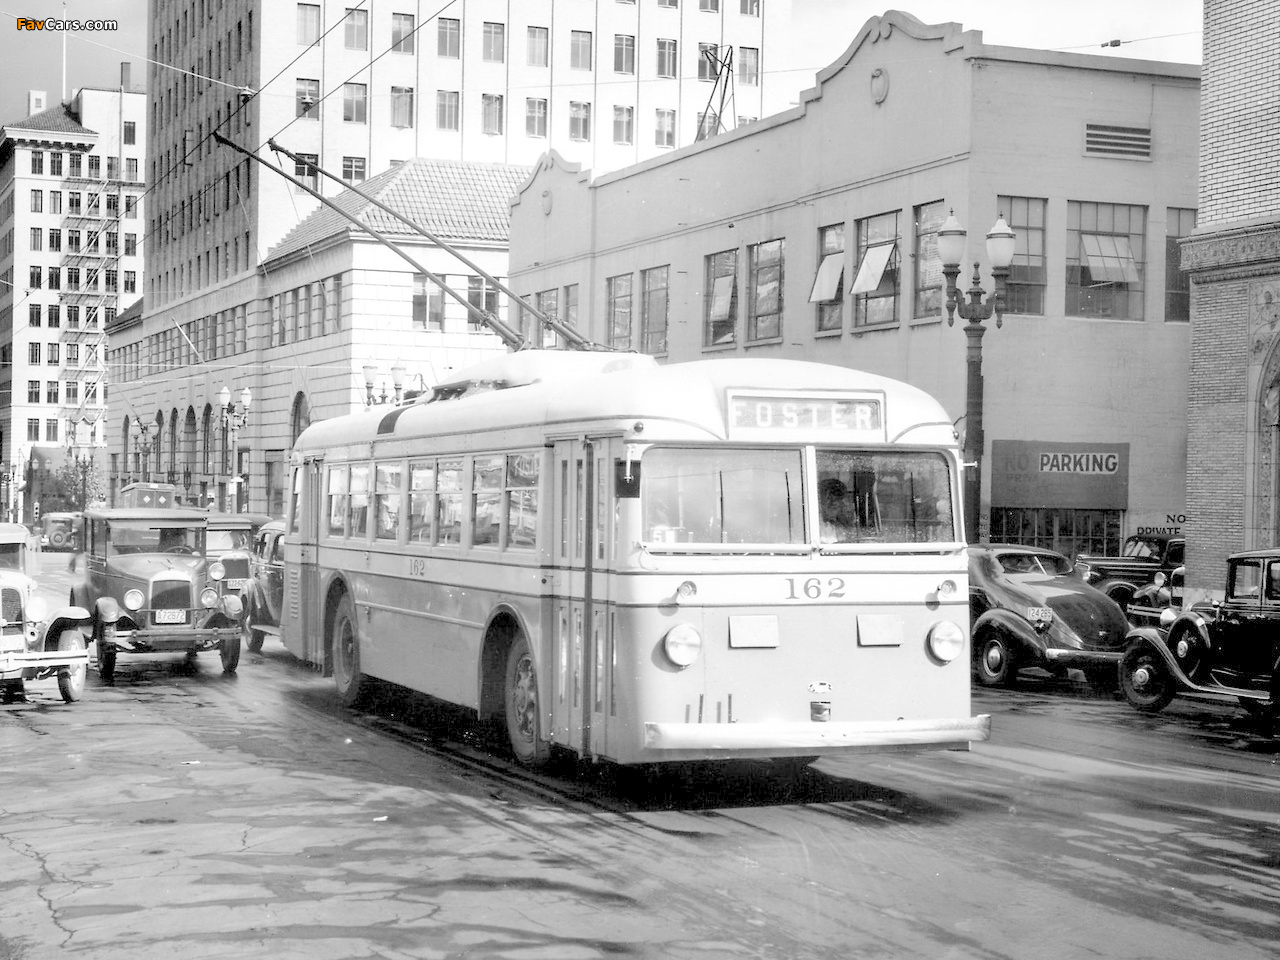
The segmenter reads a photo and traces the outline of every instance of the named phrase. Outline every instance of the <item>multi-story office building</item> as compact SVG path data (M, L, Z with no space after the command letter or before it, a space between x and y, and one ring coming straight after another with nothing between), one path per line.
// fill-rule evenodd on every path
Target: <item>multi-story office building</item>
M282 0L150 0L151 213L147 230L149 268L140 330L134 330L137 377L120 383L113 396L129 399L111 417L111 450L125 457L138 420L158 425L153 443L171 444L170 416L209 406L226 378L216 364L202 363L195 372L158 354L173 335L230 315L235 329L230 342L245 344L234 377L257 394L270 388L258 375L272 359L272 280L261 269L284 236L318 207L314 197L213 138L213 131L276 162L330 197L343 187L315 174L309 160L358 186L401 161L419 158L528 170L548 150L598 170L634 163L758 119L784 105L789 92L770 88L766 64L788 37L791 0L456 0L428 6L396 0L293 2ZM246 450L288 447L291 437L262 434L273 428L254 416L240 436ZM335 380L359 379L362 357L347 353L345 373L330 365ZM361 402L356 389L347 403L315 411L327 417ZM487 223L472 231L458 222L458 233L470 239L492 235ZM264 145L272 139L303 159L276 157ZM465 216L467 199L445 190L457 214ZM408 267L391 285L410 289L414 271ZM472 328L477 345L492 349L492 336ZM365 345L381 336L372 328L356 336ZM410 323L412 304L400 302L404 323ZM337 279L344 298L354 288ZM492 305L505 316L505 297ZM164 463L173 454L151 450Z
M948 324L937 238L951 211L968 230L968 253L958 280L962 300L976 261L986 260L982 236L1002 215L1018 237L1002 325L988 319L982 346L985 392L979 535L1042 544L1067 552L1115 550L1124 534L1180 530L1185 512L1189 288L1178 268L1177 243L1195 228L1199 68L1191 66L986 45L980 33L891 12L871 19L841 58L824 70L799 107L640 165L590 178L573 163L542 164L511 209L511 286L547 309L572 298L583 330L599 342L679 360L724 356L783 357L836 363L906 380L937 396L966 431L966 323Z
M49 476L46 464L63 459L49 454L71 448L80 458L93 458L95 470L104 466L100 453L105 440L104 332L120 311L138 300L142 292L145 209L143 176L147 130L145 94L131 90L127 64L118 89L81 88L68 103L50 105L44 92L29 93L29 117L6 124L0 134L0 429L0 454L6 479L26 482L20 495L17 482L10 483L2 498L9 517L32 522Z

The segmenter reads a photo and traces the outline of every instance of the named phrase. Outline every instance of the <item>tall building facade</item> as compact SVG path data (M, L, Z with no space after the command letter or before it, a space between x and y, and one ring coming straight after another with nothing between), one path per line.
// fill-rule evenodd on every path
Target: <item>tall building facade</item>
M983 236L1002 216L1018 237L1002 325L988 319L981 349L985 388L979 536L1041 545L1067 553L1115 551L1125 535L1180 530L1185 513L1188 286L1178 267L1177 244L1196 224L1198 67L986 45L980 32L891 12L872 18L796 107L750 126L636 166L597 175L554 155L543 161L511 208L511 285L544 309L574 301L581 327L593 340L678 361L722 356L779 357L835 363L905 380L938 397L966 432L966 337L963 318L948 324L937 237L951 212L968 231L968 250L958 280L961 299L985 253Z
M0 497L7 517L33 523L50 482L50 468L69 450L95 470L105 468L105 331L119 313L140 299L144 274L146 95L132 89L126 64L119 89L82 88L68 103L50 106L44 92L31 91L29 117L6 124L0 134L0 392L0 455L7 484Z
M1199 191L1201 215L1197 230L1182 246L1182 263L1193 281L1188 413L1187 536L1187 598L1222 596L1226 555L1242 550L1264 548L1280 543L1280 88L1275 81L1280 55L1272 41L1280 14L1279 0L1206 0L1204 7L1204 56L1201 98Z
M274 280L263 270L278 243L318 208L312 195L214 138L214 132L268 159L331 198L344 189L309 167L312 162L357 186L406 160L430 159L527 170L549 148L599 169L635 163L754 121L783 105L787 91L771 92L767 64L788 39L791 0L456 0L428 5L409 0L292 2L284 0L150 0L151 213L147 227L149 266L134 372L113 394L129 401L113 409L110 441L121 465L132 455L140 423L160 423L154 443L170 443L168 420L175 409L204 409L225 378L217 363L200 362L200 378L176 374L169 341L176 337L182 351L192 330L229 322L231 343L243 343L234 376L257 393L268 387L258 376L264 352L272 350ZM347 355L347 371L329 365L338 382L359 384L361 357ZM265 448L255 417L241 436L246 447ZM265 146L272 140L298 156L291 160ZM491 347L491 335L472 329L477 346ZM489 236L492 231L459 227L459 234ZM171 398L174 378L190 396ZM413 269L394 281L411 285ZM505 315L505 298L497 297L494 308Z

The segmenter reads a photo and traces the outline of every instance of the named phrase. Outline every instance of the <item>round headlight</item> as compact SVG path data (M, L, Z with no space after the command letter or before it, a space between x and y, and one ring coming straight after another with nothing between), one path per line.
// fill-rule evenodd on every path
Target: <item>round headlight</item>
M36 622L41 622L45 620L48 614L48 603L44 598L38 597L33 597L29 602L27 606L27 616L29 620Z
M219 581L225 578L226 573L225 566L219 561L213 561L208 568L208 576L215 581Z
M213 608L217 603L219 598L216 589L206 587L201 593L200 599L203 606L207 608Z
M934 624L928 631L927 638L928 649L932 656L943 663L948 663L955 659L963 650L965 641L964 631L952 621L941 621Z
M672 664L681 668L687 667L697 659L702 645L701 636L695 628L688 624L681 623L672 627L663 638L663 648L665 654Z
M240 596L233 594L229 594L223 598L223 609L226 614L232 617L238 617L244 608Z
M145 598L142 592L136 589L131 589L124 595L124 605L129 609L135 611L141 608L144 604Z
M97 608L97 615L101 622L109 624L113 624L118 620L120 615L119 606L115 599L110 597L103 597L98 601Z
M1159 615L1159 623L1161 627L1166 629L1172 626L1173 622L1177 619L1177 613L1171 608L1164 608Z

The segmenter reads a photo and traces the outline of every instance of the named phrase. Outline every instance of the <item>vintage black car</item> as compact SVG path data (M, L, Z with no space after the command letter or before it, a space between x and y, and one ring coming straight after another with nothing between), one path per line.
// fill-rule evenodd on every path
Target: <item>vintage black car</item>
M1159 573L1169 577L1173 570L1184 563L1185 537L1153 534L1144 534L1127 537L1118 556L1081 555L1076 558L1076 570L1085 581L1105 593L1123 607L1131 603L1136 592L1145 585L1151 583Z
M242 590L244 612L241 623L245 646L253 653L261 650L267 633L278 637L284 593L283 549L284 524L278 520L263 525L257 532L252 545L249 576Z
M1112 690L1117 685L1117 667L1123 654L1128 623L1121 608L1106 595L1084 583L1075 572L1071 560L1051 550L1020 545L986 544L969 547L969 580L974 676L984 686L1011 686L1022 668L1038 667L1063 677L1071 667L1083 671L1091 682Z
M113 682L118 653L184 652L193 657L201 650L219 650L224 672L235 672L240 656L240 616L243 606L238 592L229 594L221 586L226 570L219 561L206 557L207 513L200 511L171 508L105 508L86 511L82 579L71 588L71 604L89 611L100 677L105 684Z
M1280 698L1280 548L1231 555L1228 559L1226 588L1223 601L1193 603L1164 627L1138 627L1130 632L1120 672L1121 688L1127 701L1143 712L1161 711L1177 695L1235 696L1248 711L1274 717Z
M225 570L225 577L221 584L226 592L241 593L246 585L251 574L253 544L258 530L272 519L269 515L256 513L228 513L210 512L207 521L207 554L209 558L221 561Z

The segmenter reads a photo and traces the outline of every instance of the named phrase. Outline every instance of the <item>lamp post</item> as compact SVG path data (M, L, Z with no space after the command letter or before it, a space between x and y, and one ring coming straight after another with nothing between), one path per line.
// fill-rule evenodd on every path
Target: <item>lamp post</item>
M241 497L240 478L233 475L235 451L238 432L245 426L252 401L252 393L249 387L243 388L239 395L239 403L233 401L231 390L224 384L218 395L221 411L224 443L223 452L223 475L226 479L222 485L221 507L225 512L228 508L227 497L227 488L232 484L236 485L236 500L238 509Z
M70 463L73 467L79 483L79 498L76 509L80 511L87 509L87 479L94 466L94 457L92 445L88 445L88 454L79 452L84 448L78 441L77 430L70 430L66 439L66 447Z
M391 402L399 405L402 399L406 368L402 365L397 364L390 367L393 394L388 396L386 379L382 377L380 387L380 394L375 394L375 382L379 379L377 366L373 364L367 364L362 367L366 391L366 407L371 407L377 404L385 404Z
M134 436L136 464L138 471L141 475L142 482L148 482L150 469L149 459L151 444L151 430L154 425L147 421L136 421L138 425L138 433Z
M984 452L983 409L982 339L986 331L984 322L994 314L997 328L1001 326L1006 282L1016 247L1016 236L1001 215L986 237L987 254L990 261L994 287L991 297L984 302L978 262L974 262L973 286L968 290L969 302L965 302L956 284L965 250L966 232L956 220L953 211L938 233L938 251L946 284L948 326L953 325L957 312L965 322L964 330L967 340L967 362L964 459L964 506L967 538L970 543L978 542L981 481L981 460Z

